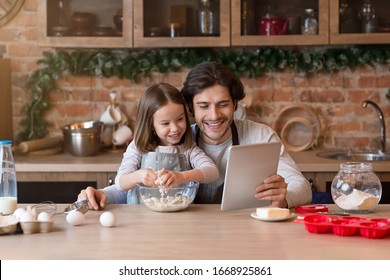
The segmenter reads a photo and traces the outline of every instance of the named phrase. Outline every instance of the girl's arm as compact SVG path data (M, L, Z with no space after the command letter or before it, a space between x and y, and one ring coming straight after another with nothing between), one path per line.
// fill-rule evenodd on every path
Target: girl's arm
M165 169L163 169L159 171L158 170L157 175L160 179L157 185L161 185L169 188L186 182L192 182L190 181L200 182L204 182L204 177L205 177L203 173L200 169L195 169L179 172L172 171Z
M191 165L193 169L185 171L179 172L175 172L163 169L156 174L161 178L161 184L167 187L170 187L187 182L194 181L202 183L211 182L216 181L219 177L219 172L217 167L213 161L198 147L194 144L192 148L185 152L187 158Z
M120 185L121 189L126 190L128 190L134 187L138 184L142 184L148 186L154 186L157 179L158 178L154 170L149 168L145 168L147 169L142 169L135 171L131 173L125 173L121 175L120 180Z
M151 186L154 185L154 181L158 178L152 169L140 169L142 159L142 155L136 148L134 141L132 141L127 148L123 156L123 158L115 179L115 185L118 190L128 190L136 186L136 184L141 183Z

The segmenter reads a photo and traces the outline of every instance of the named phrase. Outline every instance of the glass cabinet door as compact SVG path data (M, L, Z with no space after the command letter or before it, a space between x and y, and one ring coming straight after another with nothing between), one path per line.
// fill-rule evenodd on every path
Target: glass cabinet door
M44 46L73 47L97 47L101 48L108 47L132 47L132 29L133 0L112 0L108 1L104 0L38 0L38 40L39 44Z
M330 1L330 44L386 44L390 43L390 6L388 5L388 1L376 0L338 0L334 1Z
M134 47L185 47L230 46L230 0L134 0L134 41Z
M316 45L329 43L329 4L328 0L297 0L293 1L279 0L232 0L232 46L262 46L285 45Z

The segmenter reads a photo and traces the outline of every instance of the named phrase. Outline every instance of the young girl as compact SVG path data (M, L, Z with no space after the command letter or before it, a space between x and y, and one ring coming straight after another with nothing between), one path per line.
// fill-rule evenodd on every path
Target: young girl
M150 86L140 99L134 131L134 139L129 145L124 155L115 180L116 190L127 191L127 202L132 204L139 203L137 185L156 186L156 180L160 184L169 188L182 183L191 181L204 182L211 182L218 179L219 173L215 164L192 140L192 134L184 99L178 89L166 83L160 83Z

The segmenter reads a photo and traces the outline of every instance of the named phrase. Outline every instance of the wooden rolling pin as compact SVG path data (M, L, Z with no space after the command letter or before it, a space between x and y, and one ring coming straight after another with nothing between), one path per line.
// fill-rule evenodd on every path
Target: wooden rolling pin
M12 148L14 152L28 153L29 152L48 149L58 147L62 145L63 143L63 136L54 136L52 137L47 137L39 139L26 141L22 142L17 146Z

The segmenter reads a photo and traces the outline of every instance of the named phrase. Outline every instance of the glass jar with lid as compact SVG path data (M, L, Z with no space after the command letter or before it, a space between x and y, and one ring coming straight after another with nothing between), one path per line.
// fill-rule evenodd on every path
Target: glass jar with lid
M313 9L309 8L310 9L305 9L305 12L302 18L301 33L305 35L314 35L318 34L318 20Z
M382 186L378 176L374 173L372 164L367 162L347 162L341 164L339 171L332 182L331 189L332 199L338 207L345 211L353 213L367 213L373 210L379 203L382 193Z

